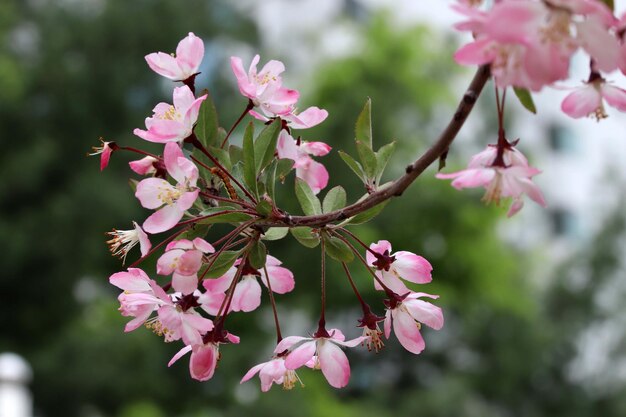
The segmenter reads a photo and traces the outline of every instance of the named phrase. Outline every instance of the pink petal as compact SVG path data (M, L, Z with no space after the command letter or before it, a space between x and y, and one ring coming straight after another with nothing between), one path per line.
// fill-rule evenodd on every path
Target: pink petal
M386 338L389 339L391 332L392 317L391 310L389 309L388 308L385 314L384 327L384 333Z
M495 46L495 42L488 38L483 38L468 44L462 47L454 54L454 58L457 63L463 65L481 65L492 62L495 58L496 54Z
M176 192L175 188L168 182L159 178L147 178L139 182L135 193L135 197L138 198L142 206L149 209L155 209L163 205L163 202L159 196L163 193L172 193Z
M144 271L138 268L129 268L127 273L124 271L112 274L109 279L109 282L113 285L125 291L132 292L150 291L149 278Z
M255 310L261 304L261 288L255 276L244 276L237 284L235 288L231 304L232 311L238 311L249 312Z
M194 95L189 86L184 85L179 87L174 88L173 95L173 104L177 111L184 115L187 111L193 105L196 100Z
M562 111L571 117L576 118L585 117L594 112L601 106L601 94L595 87L593 84L588 84L575 90L564 99L561 106Z
M309 186L314 194L318 194L323 189L327 186L329 179L329 174L325 167L320 163L311 159L305 168L298 167L296 170L296 176L306 182Z
M620 46L616 37L608 31L604 24L597 18L590 16L584 20L576 23L577 37L583 48L593 58L598 69L605 72L610 72L614 70L618 67L619 60Z
M296 348L290 353L288 355L285 360L285 367L288 369L294 370L301 367L307 363L314 356L316 349L316 344L317 344L315 340L309 340Z
M179 183L185 183L186 176L179 162L179 158L186 160L179 145L174 142L170 142L165 145L163 156L165 166L169 175L173 178Z
M209 344L207 345L201 345L194 349L192 353L189 365L191 377L202 382L208 380L213 376L219 356L217 346L213 344Z
M311 155L318 156L323 156L328 154L332 148L325 143L321 142L303 142L300 148L306 152Z
M274 350L274 353L279 354L304 340L312 340L309 338L298 336L289 336L287 337L282 339L280 343L278 343L278 344Z
M395 269L400 277L408 281L421 284L431 282L432 278L431 274L432 268L431 264L424 258L410 252L400 251L393 255L397 258L393 263L391 268Z
M157 162L157 159L151 156L147 156L141 159L129 162L130 169L136 173L140 175L147 175L156 172L156 170L154 167L154 162Z
M203 253L207 254L210 253L214 253L215 251L214 247L209 243L205 240L201 238L195 238L193 241L193 245L199 250Z
M284 294L293 290L295 285L294 277L292 272L286 268L278 266L266 266L272 291L279 294ZM261 270L260 272L263 283L267 286L267 278L265 275L265 271Z
M209 95L205 94L195 100L184 114L184 123L186 127L190 130L194 127L193 126L197 121L199 115L199 111L202 104Z
M177 269L176 273L183 275L195 275L199 270L202 265L202 259L203 255L201 251L195 250L190 250L182 254L178 262Z
M191 275L187 276L176 273L174 273L172 277L172 287L176 292L180 292L184 295L190 294L197 290L198 286L198 279L196 275Z
M290 122L290 127L294 129L303 129L313 127L323 122L328 116L328 112L324 109L320 109L317 107L309 107L297 115L293 114L284 116L284 118Z
M350 376L350 368L347 356L345 354L337 345L327 340L319 340L318 356L321 370L330 385L336 388L342 388L348 384Z
M198 72L198 70L204 55L204 45L202 40L190 32L187 37L180 41L177 47L176 54L176 60L180 68L185 76L188 77Z
M390 242L385 240L380 240L376 243L370 244L369 248L372 251L382 255L386 250L390 255L392 248ZM378 259L370 251L366 251L366 261L369 266L374 266L374 262Z
M249 80L248 75L244 69L243 64L241 58L237 57L231 57L231 67L235 76L237 80L239 89L242 95L251 99L256 98L256 88L254 84Z
M295 161L297 160L299 156L298 147L295 141L291 135L285 130L281 130L278 140L277 147L277 154L280 159L291 159Z
M267 362L263 362L265 363L258 364L251 368L243 377L240 382L240 384L249 380L255 375L265 366L266 366Z
M160 275L171 275L178 266L181 257L185 252L179 249L173 249L165 252L157 261L157 273Z
M166 205L147 218L143 225L143 229L149 233L154 234L163 232L171 229L180 221L184 214L184 212L179 209L177 205Z
M609 105L619 110L619 111L626 112L626 90L604 83L601 89L603 98L606 100Z
M397 309L393 309L393 327L395 334L402 346L410 352L417 354L421 353L426 346L415 321L409 314Z
M174 355L170 361L169 361L167 366L169 367L179 359L183 356L188 353L192 350L192 347L190 346L185 346L178 352Z
M412 299L414 300L405 300L404 304L412 317L416 320L436 330L438 330L442 328L444 324L444 320L443 313L441 308L423 300Z
M180 70L175 58L169 54L161 52L157 52L145 56L145 59L151 69L158 74L170 79L174 80L178 80L180 76Z
M189 192L183 193L174 205L176 206L178 210L182 213L192 207L197 198L199 194L199 189Z

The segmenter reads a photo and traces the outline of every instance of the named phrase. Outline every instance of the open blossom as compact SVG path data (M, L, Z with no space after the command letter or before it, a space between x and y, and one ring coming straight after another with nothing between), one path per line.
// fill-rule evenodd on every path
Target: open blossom
M282 79L280 75L285 69L283 62L272 60L270 61L257 73L257 65L260 59L258 54L253 59L247 72L245 71L241 58L237 57L231 57L231 67L237 80L238 86L242 95L250 99L254 105L260 107L263 112L270 117L290 113L299 96L298 91L287 89L282 87Z
M540 173L542 171L529 166L523 154L512 147L505 149L503 155L503 166L495 164L497 156L497 147L489 145L486 149L473 157L467 169L448 174L437 173L436 177L440 179L453 179L452 184L456 189L483 187L487 190L483 199L487 202L495 202L497 205L502 198L511 198L513 201L507 214L509 217L517 213L523 206L523 195L525 194L542 207L547 206L540 188L532 182L532 177Z
M431 274L432 270L431 264L423 257L407 251L399 251L392 254L390 241L381 240L376 243L370 245L370 251L366 251L366 260L368 265L377 269L376 274L384 284L387 287L398 294L404 294L410 291L401 280L401 279L420 284L431 282L432 278ZM378 291L383 289L375 279L375 286Z
M248 381L258 373L261 383L261 390L266 393L271 388L272 384L282 384L284 389L289 390L295 387L296 383L300 382L300 386L304 386L297 374L294 370L287 369L285 365L285 356L281 356L277 355L270 360L254 366L246 373L240 382L241 383Z
M286 122L289 127L293 129L304 129L313 127L323 122L328 116L328 112L325 110L314 106L308 108L301 112L297 113L295 109L290 110L290 112L280 115L279 117ZM255 111L253 109L248 113L257 119L265 122L269 122L270 118Z
M278 138L277 149L278 157L282 159L290 159L294 161L293 167L296 169L296 176L306 182L315 195L327 186L329 178L328 170L322 164L314 160L311 156L324 156L330 152L331 147L322 142L306 142L304 141L296 142L291 135L282 129Z
M196 305L196 297L192 295L187 295L180 299L165 304L158 309L158 322L155 323L157 332L164 335L167 342L182 339L186 345L192 345L201 344L203 335L212 330L214 326L211 320L201 316L191 305ZM191 299L191 302L187 301Z
M202 265L202 258L204 254L216 252L213 246L201 238L196 238L192 241L185 239L181 239L170 242L167 246L165 252L157 261L157 273L161 275L168 275L172 274L172 286L174 290L183 294L188 294L192 293L197 289L198 283L197 273Z
M145 56L145 59L151 69L160 75L175 81L183 81L198 73L198 70L204 55L204 45L202 40L190 32L187 37L181 40L177 47L175 56L162 52L151 53Z
M455 26L459 29L472 31L476 36L475 40L459 49L455 55L456 62L465 65L491 64L492 73L499 87L513 86L524 87L536 91L545 86L568 77L570 58L580 48L584 49L594 60L598 68L603 71L611 71L619 65L619 43L610 30L615 23L615 19L609 9L600 1L581 0L553 1L548 5L540 1L522 1L504 0L497 3L487 12L482 12L464 5L454 5L455 9L465 15L468 19Z
M135 195L140 201L144 208L159 209L143 223L143 229L149 233L158 233L166 231L175 226L183 216L185 211L192 206L199 193L196 183L198 179L198 170L192 162L185 158L179 146L171 142L166 144L163 157L167 171L177 182L176 186L171 185L168 181L160 178L145 178L137 186Z
M141 326L150 316L153 312L166 303L170 302L170 298L160 286L155 281L150 279L143 270L136 268L129 268L128 271L119 272L112 275L109 279L109 283L125 291L117 298L120 302L120 311L123 316L135 317L134 319L127 323L125 327L126 332L134 330Z
M410 352L417 354L421 353L425 347L425 343L423 338L420 333L421 323L425 324L433 329L438 330L442 328L444 323L443 313L441 308L430 303L419 299L421 297L427 297L435 299L439 296L422 293L410 293L401 300L394 300L390 302L387 310L384 325L384 330L386 338L390 337L392 325L395 334L402 346Z
M158 159L154 157L150 156L146 156L138 160L128 162L130 167L135 173L143 176L153 174L157 172L155 165L158 161Z
M169 361L168 366L170 366L187 353L191 352L189 367L191 377L199 381L205 381L211 379L214 373L220 358L219 345L226 342L235 344L239 343L239 337L226 332L223 341L216 341L212 340L207 342L203 341L199 343L185 346Z
M192 134L193 127L197 120L201 104L207 98L206 94L196 99L190 88L185 85L174 89L173 96L173 105L162 102L156 105L153 111L153 116L146 118L145 123L147 130L135 129L134 134L145 140L158 143L181 142Z
M113 229L113 231L107 233L113 238L106 242L110 246L110 250L113 255L121 257L124 262L129 251L138 244L140 245L140 250L142 257L147 255L151 248L151 244L147 235L136 222L132 221L134 228L130 230L121 230Z
M564 113L574 118L579 118L587 116L595 117L598 121L607 117L604 107L603 101L605 101L611 106L621 111L626 111L626 90L620 88L612 85L600 77L576 89L563 100L561 107Z
M320 369L330 385L336 388L341 388L347 385L350 377L350 369L348 358L340 347L354 347L360 344L365 338L359 337L345 342L345 337L341 331L337 329L331 329L326 335L309 338L297 336L290 336L282 340L275 349L274 353L279 354L289 349L289 353L285 360L285 367L291 370L295 370L303 366L308 364L315 369Z
M244 265L242 271L240 281L236 284L230 306L230 311L240 311L247 312L255 310L261 304L261 287L257 280L259 277L264 285L269 288L275 293L282 294L288 293L294 289L295 283L293 273L289 270L281 266L282 262L268 254L265 267L257 270L248 265ZM212 294L221 293L225 293L231 285L237 273L237 267L241 264L241 260L237 260L234 265L221 277L214 279L206 279L203 283L204 287ZM265 268L268 272L266 277Z

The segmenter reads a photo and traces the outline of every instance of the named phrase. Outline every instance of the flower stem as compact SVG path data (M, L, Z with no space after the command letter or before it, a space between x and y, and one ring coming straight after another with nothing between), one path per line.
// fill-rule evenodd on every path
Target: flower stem
M248 113L248 112L254 108L254 104L251 99L250 101L249 99L247 106L228 132L221 145L220 148L223 149L229 138L234 130Z

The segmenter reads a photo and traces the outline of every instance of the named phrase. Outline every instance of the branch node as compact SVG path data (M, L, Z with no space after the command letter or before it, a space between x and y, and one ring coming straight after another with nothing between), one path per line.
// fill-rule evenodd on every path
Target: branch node
M405 171L407 174L411 173L414 169L413 164L410 164L406 166Z

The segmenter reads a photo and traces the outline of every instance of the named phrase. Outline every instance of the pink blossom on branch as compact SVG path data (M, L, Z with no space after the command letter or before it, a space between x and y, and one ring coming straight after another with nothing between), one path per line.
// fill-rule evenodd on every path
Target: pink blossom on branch
M145 56L145 59L151 69L158 74L175 81L183 81L197 74L204 55L204 45L202 40L190 32L187 37L181 40L177 47L175 55L159 52L149 54Z
M133 133L143 139L152 142L160 143L177 142L181 142L192 134L193 127L197 120L201 104L207 98L206 94L196 99L190 88L187 85L174 88L173 97L173 105L162 102L156 105L153 111L153 116L145 119L145 123L147 130L135 129Z
M280 159L290 159L294 161L293 167L296 169L296 176L306 182L315 195L327 186L329 178L328 170L322 164L314 160L311 156L324 156L330 152L331 147L322 142L308 142L302 141L296 142L291 135L282 129L279 136L277 146L277 154Z
M113 256L120 256L123 262L124 262L129 251L138 244L140 245L140 252L142 257L147 255L151 248L151 244L147 235L136 222L132 221L134 228L130 230L121 230L113 229L113 231L108 233L112 238L107 243Z
M143 176L153 174L157 172L155 165L158 161L155 157L149 156L145 156L144 158L137 160L128 162L130 167L135 173Z
M304 386L297 374L294 370L288 369L285 365L286 356L276 355L270 360L256 365L249 370L240 381L240 383L246 382L257 374L258 374L261 382L261 388L262 392L267 392L271 388L272 384L282 384L284 389L289 390L295 387L297 382Z
M180 221L184 214L194 203L199 193L196 183L198 179L198 170L192 162L185 158L179 146L171 142L166 144L164 151L164 162L168 173L178 183L175 187L167 181L159 178L148 178L141 181L137 186L135 195L140 201L144 208L159 209L143 223L143 229L147 232L152 234L167 231L173 227Z
M604 107L603 101L606 101L610 106L614 107L620 111L626 112L626 90L620 88L612 85L600 77L594 81L587 83L581 87L577 88L564 99L561 106L562 111L573 118L580 118L588 116L595 117L598 121L607 117Z
M487 149L472 157L467 169L448 174L438 173L435 178L442 179L453 179L452 186L458 189L483 187L486 191L483 200L487 202L494 202L498 204L502 198L511 198L513 201L507 214L510 217L518 212L523 206L523 195L525 194L542 207L547 206L540 188L532 182L532 177L540 173L541 171L528 165L523 154L512 147L505 149L503 153L503 165L496 165L497 150L495 146L489 145Z
M213 246L201 238L196 238L192 241L185 239L181 239L170 242L167 246L165 252L157 261L157 273L161 275L172 275L172 287L175 291L180 292L185 295L193 293L198 288L198 280L197 273L200 269L202 265L202 259L205 254L216 252Z

